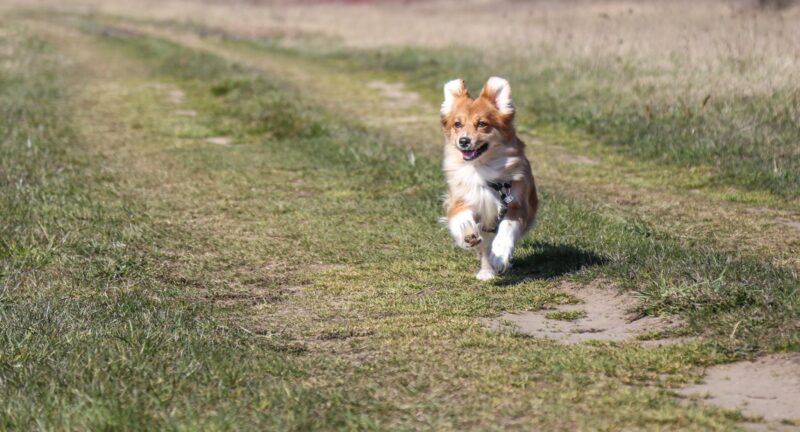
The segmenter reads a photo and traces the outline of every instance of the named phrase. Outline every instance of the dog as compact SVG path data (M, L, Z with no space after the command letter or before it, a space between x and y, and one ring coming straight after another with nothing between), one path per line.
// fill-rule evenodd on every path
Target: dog
M525 154L525 145L517 136L514 125L515 109L512 103L509 81L499 77L490 77L476 99L472 99L462 79L451 80L444 85L444 100L441 106L441 123L445 139L443 166L448 188L445 198L446 222L456 244L465 249L477 249L481 267L475 277L480 280L489 280L508 269L516 242L535 224L539 202L530 163Z

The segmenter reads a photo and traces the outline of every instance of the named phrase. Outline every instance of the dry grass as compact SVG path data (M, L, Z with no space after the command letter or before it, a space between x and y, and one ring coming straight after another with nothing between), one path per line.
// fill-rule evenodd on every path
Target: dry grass
M798 80L800 56L800 27L794 25L800 17L800 8L763 8L750 1L705 1L638 2L613 0L600 2L580 1L469 1L465 2L445 1L404 3L372 2L351 4L339 2L242 2L232 6L226 2L190 1L129 1L75 0L68 2L41 0L37 4L71 11L94 12L163 20L190 21L248 36L289 36L318 35L335 36L348 47L371 48L393 45L404 46L474 48L486 52L510 50L519 56L538 55L545 51L567 61L584 60L603 62L637 61L664 72L635 83L639 85L658 84L691 89L700 94L734 91L759 93L794 85ZM676 82L671 72L680 71L681 79ZM6 4L19 4L19 0L5 0Z
M677 170L625 157L580 137L564 135L557 138L563 142L573 141L571 148L551 145L539 138L524 135L537 177L546 190L557 190L582 200L600 205L622 217L632 217L678 237L711 244L722 250L758 258L776 265L799 268L800 230L790 225L798 217L796 207L791 210L727 201L725 191L710 192L695 188L704 176L702 170ZM342 73L296 56L254 50L242 45L220 43L188 33L144 25L133 25L118 23L119 27L134 32L143 32L222 57L230 61L267 71L276 76L282 76L282 85L293 88L313 100L315 104L357 119L390 141L410 152L436 159L441 151L436 108L417 93L398 90L400 83L393 84L371 79L369 74ZM398 95L407 98L406 103L398 103ZM411 119L414 127L406 127L406 119Z
M441 188L437 155L427 129L384 127L386 115L397 111L397 87L363 82L394 78L387 70L353 73L296 53L265 50L228 40L181 39L171 42L106 22L114 18L41 15L36 34L53 42L37 49L59 55L52 76L70 76L61 86L72 104L57 102L45 91L57 85L44 77L34 86L7 85L8 107L30 106L31 129L7 123L21 137L31 130L45 135L34 140L69 152L86 171L104 173L103 177L76 176L50 194L63 196L69 188L96 199L66 207L68 219L57 206L40 206L11 192L15 236L5 260L7 279L33 291L27 277L41 274L24 259L50 240L32 235L44 226L58 234L65 222L83 228L72 237L82 253L108 268L111 286L140 283L139 297L99 299L107 314L67 314L59 321L45 319L65 301L40 290L41 304L12 293L1 299L4 339L14 343L0 354L18 369L0 367L0 379L13 378L0 394L0 428L25 428L34 418L46 427L132 429L455 429L732 429L738 415L680 403L671 392L676 383L696 378L702 366L762 350L797 349L796 273L728 249L712 225L699 226L697 242L682 236L683 222L665 228L628 214L638 188L651 189L656 176L633 181L623 194L612 185L629 173L602 176L599 168L621 161L598 150L587 157L562 150L547 155L564 162L556 167L575 174L563 183L612 184L607 194L625 195L605 208L565 188L544 187L546 204L539 227L518 248L515 269L497 284L477 284L436 222ZM590 343L566 347L519 335L486 333L478 319L511 310L533 310L566 300L557 286L564 280L589 281L598 277L617 282L642 296L642 314L676 313L688 318L686 331L708 337L700 342L648 350L635 344ZM134 215L139 217L141 260L121 269L103 263L128 263L117 238ZM15 140L1 143L7 166L58 161L61 154L33 158ZM92 301L106 280L90 273L77 282L55 280ZM401 107L410 116L429 118L429 96L420 92L419 103ZM108 207L127 211L110 220L87 220L83 211ZM68 251L52 248L52 266L69 268ZM420 146L414 163L394 146L397 142ZM680 194L657 195L648 190L647 208ZM230 12L230 16L271 9L250 5ZM96 224L107 229L109 238L89 236ZM14 70L19 75L41 76L40 67ZM208 143L208 137L231 137L230 146ZM53 32L61 24L85 31ZM52 123L76 134L72 142ZM81 299L66 305L77 309L88 302ZM153 394L172 394L167 401L149 397ZM86 351L102 353L86 362ZM288 11L310 10L310 6L293 6ZM28 48L27 57L44 55ZM202 13L222 12L217 5ZM675 214L668 209L652 218Z
M78 0L65 3L41 0L41 4L61 10L92 12L186 24L202 29L201 33L220 32L239 38L252 38L305 52L357 52L347 61L358 62L362 53L387 53L366 67L391 69L391 62L401 65L394 72L425 69L415 87L433 88L456 75L503 73L513 81L523 109L533 111L533 117L544 122L567 122L569 128L586 130L596 139L623 149L635 157L713 171L707 183L729 185L791 198L798 194L797 170L800 158L795 141L798 84L800 80L800 28L791 24L800 18L800 7L761 7L756 1L590 2L443 1L402 4L391 2L347 3L266 2L228 4L195 1L137 2ZM412 47L411 51L393 51L389 47Z

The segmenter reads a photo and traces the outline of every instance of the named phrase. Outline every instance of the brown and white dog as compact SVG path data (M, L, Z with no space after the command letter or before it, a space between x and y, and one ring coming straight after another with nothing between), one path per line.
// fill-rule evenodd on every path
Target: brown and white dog
M448 227L457 245L466 249L476 248L480 261L480 269L476 276L479 280L487 280L508 269L515 244L534 223L538 206L538 199L530 164L524 153L525 144L517 137L513 123L515 111L512 102L509 82L502 78L492 77L487 81L477 99L471 98L463 80L458 79L447 82L444 87L444 100L441 107L441 121L446 143L444 151L443 169L448 183L446 202Z

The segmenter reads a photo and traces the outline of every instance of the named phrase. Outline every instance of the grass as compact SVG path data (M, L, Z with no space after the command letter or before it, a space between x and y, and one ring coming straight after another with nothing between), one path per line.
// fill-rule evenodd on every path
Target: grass
M669 386L695 378L703 366L766 350L798 349L797 274L754 260L744 260L683 238L674 238L646 224L610 215L602 208L547 190L538 230L524 241L515 257L515 270L494 285L475 282L473 258L454 249L437 221L442 180L436 160L423 156L410 160L365 124L310 105L305 97L258 70L168 42L85 19L46 18L45 24L66 23L86 33L40 28L50 44L22 32L4 42L26 57L2 78L3 115L20 120L3 124L2 269L0 380L0 426L11 429L354 429L631 428L730 429L740 415L679 402ZM589 280L600 277L616 281L644 297L645 313L677 313L688 318L690 333L704 335L707 340L655 349L603 342L566 346L513 334L488 332L477 320L507 310L530 310L571 300L556 288L561 279ZM231 136L235 145L222 146L204 140L213 135ZM177 107L197 110L196 117L174 115ZM186 95L179 104L167 99L176 89Z
M351 70L379 70L409 83L432 102L439 103L441 83L456 76L465 78L476 95L487 76L500 75L512 81L521 129L533 131L544 139L569 144L584 137L597 141L631 158L696 170L703 173L685 188L709 188L713 190L726 190L732 200L753 198L752 193L767 193L780 200L796 201L800 193L800 155L797 151L798 90L794 87L780 87L758 92L697 93L696 87L703 86L690 80L687 66L677 70L650 66L639 60L607 61L595 58L565 60L545 49L533 56L513 52L487 52L469 49L408 47L363 50L319 48L318 44L310 44L310 49L302 52ZM281 49L281 38L250 41L269 49ZM731 193L731 187L741 190L736 194ZM291 45L297 52L297 43Z
M3 76L0 99L4 118L17 120L2 123L2 227L0 313L2 348L0 352L0 406L0 428L11 430L38 428L57 429L159 429L179 425L190 428L225 429L252 407L269 408L272 414L291 410L291 415L261 415L261 424L278 428L357 427L360 420L345 407L353 394L300 384L309 367L280 337L265 337L212 318L215 308L210 303L184 300L187 287L170 282L169 272L163 268L163 242L167 237L185 234L154 222L145 204L131 199L119 190L119 181L92 152L69 113L68 88L63 78L62 59L50 44L38 38L16 34L1 41L4 46L24 55L15 68Z
M721 328L731 328L741 321L739 314L753 304L759 303L768 310L774 307L754 298L763 295L762 288L770 291L764 298L774 299L772 292L778 293L779 303L788 308L774 315L780 319L796 315L796 272L791 268L773 267L754 257L740 257L735 253L721 253L709 245L713 243L710 237L675 238L665 231L634 217L625 217L619 220L616 213L605 215L598 205L579 205L566 196L554 195L548 199L548 204L553 205L552 214L565 215L560 224L549 221L553 225L564 226L563 237L545 243L544 256L553 255L561 258L546 262L546 266L556 266L556 272L602 263L601 274L613 277L629 289L640 292L650 303L649 313L692 311L711 320L699 322L699 328L705 328L709 322L726 316L725 310L736 310L736 319L724 323ZM415 67L407 66L421 76L432 76L434 72L425 66L447 64L435 55L410 60ZM388 76L396 76L397 70L403 68L391 62L396 59L389 54L385 60L388 64L381 64ZM771 323L766 326L774 329L784 327L776 333L791 335L792 317L783 324ZM363 52L342 54L349 60L357 64L363 61ZM282 56L293 52L268 44L261 52L266 54L277 49ZM520 259L528 267L535 267L540 263L534 255ZM766 317L750 309L747 320L761 321ZM590 239L576 239L572 233L577 232L594 232ZM777 346L791 349L798 343L790 336L788 343L780 342ZM525 280L530 274L510 275L509 281ZM461 60L460 66L473 69L479 67L467 60ZM234 47L240 46L243 42L229 39L227 43ZM547 128L553 132L561 129L547 122ZM751 344L764 337L763 333L751 339ZM406 77L412 84L421 82L414 77ZM617 258L610 262L606 259L607 253ZM367 54L367 69L372 65ZM423 90L423 94L430 94L430 90ZM613 226L607 232L604 226ZM752 347L742 349L747 353ZM751 284L759 286L755 291Z
M546 313L545 316L548 319L555 320L570 321L574 321L578 319L582 318L586 316L586 311L582 310L575 310L573 311L555 311Z
M800 193L800 158L795 145L798 140L798 94L796 89L778 89L771 93L751 95L725 94L688 95L665 100L656 89L639 83L664 73L633 62L619 64L599 62L566 65L548 56L520 61L509 55L500 62L495 58L473 53L466 55L462 51L403 48L402 49L338 54L350 63L392 71L423 89L436 88L455 73L476 85L492 74L499 74L511 80L521 116L525 121L522 126L545 132L554 125L588 135L635 158L680 166L709 170L707 186L734 186L746 190L762 190L787 199L796 199Z

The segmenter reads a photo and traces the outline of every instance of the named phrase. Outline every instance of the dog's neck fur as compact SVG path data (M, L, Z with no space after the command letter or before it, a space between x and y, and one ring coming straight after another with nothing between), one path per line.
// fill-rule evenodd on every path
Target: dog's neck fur
M463 160L459 151L452 146L446 146L443 167L449 187L450 193L463 198L466 206L471 209L483 227L487 229L492 229L496 223L500 205L500 199L497 191L489 186L487 182L504 182L518 180L524 175L519 169L523 164L524 153L523 144L514 135L512 143L502 144L502 151L496 151L481 157L487 158L468 162Z

